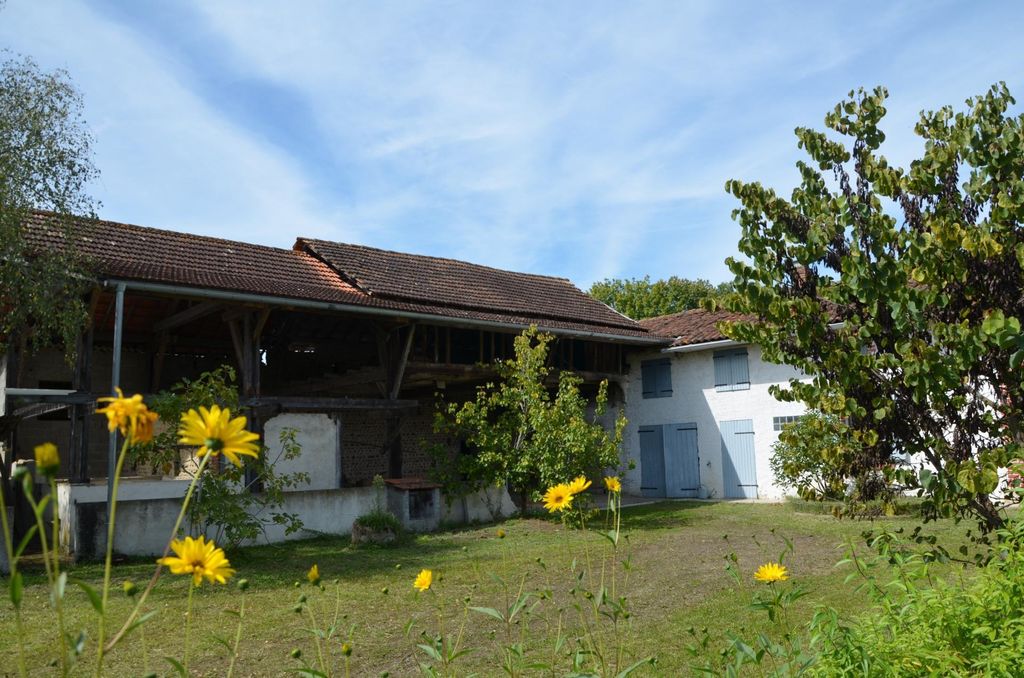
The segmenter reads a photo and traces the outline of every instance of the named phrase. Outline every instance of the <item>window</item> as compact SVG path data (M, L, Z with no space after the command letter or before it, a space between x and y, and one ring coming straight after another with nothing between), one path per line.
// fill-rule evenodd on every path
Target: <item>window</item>
M714 354L714 373L716 390L721 392L728 391L746 390L750 388L747 357L747 349L735 349L726 351L719 351Z
M671 372L671 363L669 358L641 362L642 392L642 398L672 397Z
M796 422L802 418L802 415L789 415L785 416L779 416L773 417L773 427L774 431L781 431L788 425Z

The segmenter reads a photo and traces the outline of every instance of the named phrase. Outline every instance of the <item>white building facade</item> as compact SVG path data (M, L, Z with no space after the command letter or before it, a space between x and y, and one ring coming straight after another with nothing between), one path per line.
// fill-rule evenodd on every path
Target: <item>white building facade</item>
M795 368L763 361L758 346L738 344L724 338L714 327L717 320L734 319L726 315L697 310L645 321L651 330L675 338L671 348L631 355L625 388L626 414L629 424L624 439L623 462L636 465L624 475L624 493L646 497L740 499L781 499L786 493L775 485L769 466L772 447L783 427L806 411L802 403L781 402L769 393L769 387L803 377Z

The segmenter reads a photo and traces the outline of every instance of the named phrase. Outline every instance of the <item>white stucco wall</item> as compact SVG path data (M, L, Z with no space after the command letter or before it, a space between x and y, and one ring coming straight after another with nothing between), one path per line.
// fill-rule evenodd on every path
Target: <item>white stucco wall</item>
M626 393L626 413L629 423L624 439L624 461L634 460L636 468L626 473L624 480L624 493L640 495L641 460L638 430L642 426L690 423L696 423L701 484L708 497L721 498L725 495L722 465L722 445L718 423L722 421L749 419L753 422L758 498L782 498L783 492L774 485L769 466L772 445L779 436L773 429L773 417L803 414L803 404L779 402L767 390L772 384L785 383L792 377L799 377L799 372L790 366L773 364L762 361L759 346L747 346L750 388L746 390L719 392L715 390L713 349L682 353L653 352L633 355L630 360L628 379L624 385ZM672 397L642 398L641 361L668 357L671 362Z
M274 465L277 474L289 474L305 471L309 477L309 483L298 486L297 490L321 490L339 488L338 428L334 419L324 414L310 414L288 413L278 415L268 420L264 428L264 439L269 451L269 459L277 459ZM296 459L288 460L278 457L281 451L280 434L284 428L296 429L295 441L301 446L301 453Z

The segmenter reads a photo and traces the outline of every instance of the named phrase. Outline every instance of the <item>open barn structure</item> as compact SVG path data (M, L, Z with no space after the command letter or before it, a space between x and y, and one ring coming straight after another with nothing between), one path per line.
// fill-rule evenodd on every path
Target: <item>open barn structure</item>
M371 480L377 473L391 480L395 491L430 492L428 444L459 445L458 441L439 440L431 427L438 400L468 399L491 375L494 360L512 356L514 336L531 325L555 335L550 364L579 373L587 390L608 379L613 399L620 398L629 350L656 350L669 342L583 293L566 279L508 271L447 259L299 237L291 250L100 220L81 220L69 232L52 214L35 213L26 225L26 238L38 250L66 247L72 231L76 250L87 261L96 283L88 293L89 323L83 328L74 366L52 351L27 357L15 343L0 361L5 447L3 470L6 479L15 460L30 458L33 446L49 440L60 446L66 549L83 556L102 549L110 476L119 442L95 413L96 400L119 386L126 393L154 394L224 364L235 366L248 425L271 445L283 426L298 429L302 452L289 469L307 472L310 482L288 496L311 530L344 534L372 496ZM119 551L144 553L160 549L147 536L179 503L186 481L137 469L121 494L127 516L117 534ZM431 498L434 514L419 517L428 528L442 518L435 490ZM456 519L474 518L473 507L463 504Z

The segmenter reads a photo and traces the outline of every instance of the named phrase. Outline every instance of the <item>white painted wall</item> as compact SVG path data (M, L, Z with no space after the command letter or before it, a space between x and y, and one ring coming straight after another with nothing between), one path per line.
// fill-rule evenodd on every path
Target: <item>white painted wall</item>
M148 556L161 554L167 544L189 481L125 479L120 484L116 523L115 546L117 552L129 555ZM277 542L306 538L319 534L345 535L350 533L354 520L375 508L378 491L375 487L353 487L340 489L295 491L285 494L281 510L299 515L305 527L297 533L285 535L283 525L267 525L265 537L257 541ZM106 484L74 484L58 482L62 550L78 557L99 557L104 553L106 541ZM505 515L513 515L515 508L505 488L493 488L486 497L477 494L455 505L469 509L465 511L447 509L443 500L435 502L438 512L434 525L440 521L465 522L494 519L486 509L488 504L500 506ZM424 526L414 524L406 526L414 530ZM390 487L388 493L398 492Z
M776 400L767 390L773 384L787 384L790 378L801 376L794 367L762 362L760 347L747 345L750 390L719 392L715 390L713 349L681 353L654 352L634 355L630 358L628 379L624 384L626 395L626 413L629 423L624 439L624 462L635 461L636 468L626 473L624 480L624 493L640 495L641 461L638 430L642 426L687 423L696 423L697 429L701 483L710 497L724 498L724 484L722 466L722 447L718 421L749 419L753 421L758 493L759 498L780 499L784 493L774 485L769 466L772 445L779 436L773 429L773 416L802 415L805 409L801 403L787 403ZM671 359L672 397L642 398L641 361L667 357Z
M267 421L264 428L264 440L269 450L269 459L276 460L274 467L276 474L308 473L310 483L299 485L298 490L318 490L335 489L339 487L338 431L335 421L325 414L309 414L287 413L275 416ZM297 430L295 440L301 447L301 453L296 459L288 460L278 457L281 451L280 434L284 428L292 428Z

